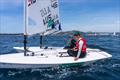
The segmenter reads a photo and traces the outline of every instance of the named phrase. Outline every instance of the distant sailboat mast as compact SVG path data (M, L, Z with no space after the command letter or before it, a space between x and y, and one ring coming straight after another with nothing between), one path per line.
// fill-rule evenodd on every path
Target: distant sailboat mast
M116 32L113 32L113 36L116 36Z

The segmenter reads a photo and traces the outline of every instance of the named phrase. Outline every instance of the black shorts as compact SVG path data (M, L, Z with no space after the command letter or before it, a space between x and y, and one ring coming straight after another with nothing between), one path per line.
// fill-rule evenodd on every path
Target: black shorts
M78 57L80 58L84 58L86 56L86 52L81 52L80 56Z
M67 52L69 55L70 56L77 57L78 51L68 50ZM84 58L86 56L86 52L81 52L80 56L78 57L80 58Z

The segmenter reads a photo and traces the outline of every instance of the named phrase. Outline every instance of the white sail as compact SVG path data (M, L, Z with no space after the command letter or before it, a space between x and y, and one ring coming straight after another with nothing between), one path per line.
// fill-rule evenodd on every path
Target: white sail
M48 32L52 30L52 31L61 30L61 28L59 18L59 7L58 0L27 0L26 7L27 7L26 14L27 18L26 16L27 20L26 18L27 22L26 20L27 24L26 22L27 26L28 27L24 29L26 29L28 35L30 35L38 33L43 33Z

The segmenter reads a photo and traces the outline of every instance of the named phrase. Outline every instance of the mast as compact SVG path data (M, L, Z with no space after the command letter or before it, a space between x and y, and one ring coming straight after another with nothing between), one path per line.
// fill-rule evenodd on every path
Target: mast
M42 48L43 44L43 36L44 35L40 34L40 48Z
M25 0L24 5L24 56L27 56L27 31L28 21L27 17L28 19L27 13L27 9L28 3L27 5L27 0Z
M27 35L24 34L24 56L26 56L27 52L27 48L26 50L27 44Z

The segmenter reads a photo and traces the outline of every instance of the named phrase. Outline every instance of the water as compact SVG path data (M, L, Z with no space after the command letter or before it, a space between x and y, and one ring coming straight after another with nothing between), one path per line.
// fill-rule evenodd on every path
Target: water
M105 37L97 36L95 37L85 37L87 41L88 46L94 48L99 48L108 52L108 53L113 55L113 57L111 59L99 61L93 64L83 67L78 66L74 67L64 68L54 67L56 68L38 69L25 69L21 70L17 69L0 69L0 80L120 80L120 37L104 36ZM22 41L23 41L23 37L22 36L8 35L0 35L0 54L8 54L16 52L17 51L12 48L15 46L23 46ZM44 45L47 46L65 46L65 38L68 38L64 36L50 36L46 38L45 36L44 41ZM39 37L37 36L35 37L30 37L29 40L29 46L38 46L39 44Z

